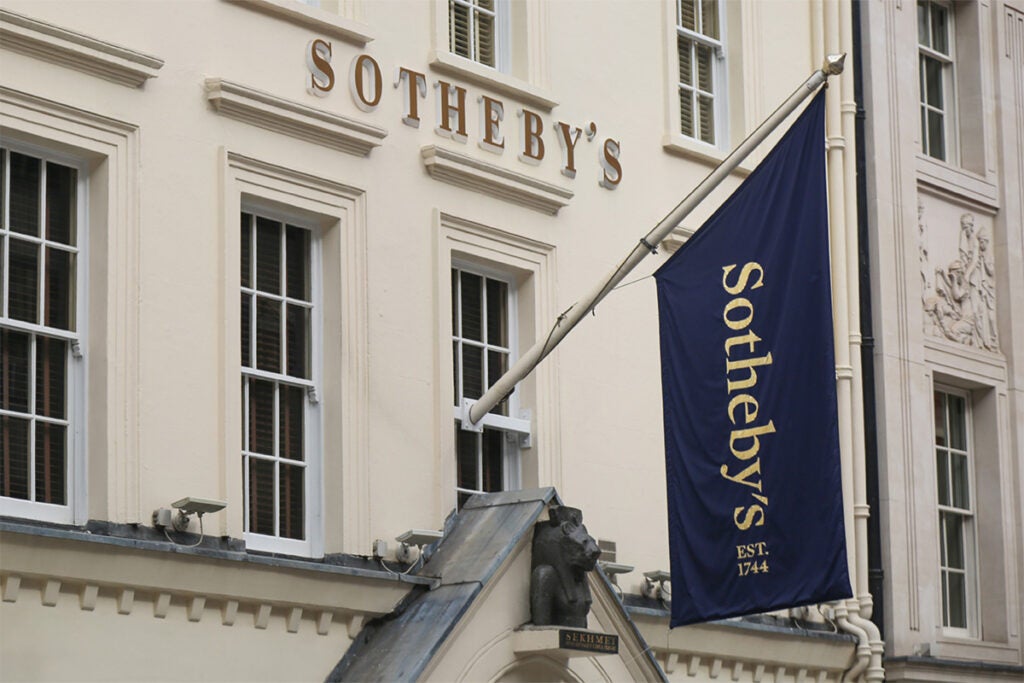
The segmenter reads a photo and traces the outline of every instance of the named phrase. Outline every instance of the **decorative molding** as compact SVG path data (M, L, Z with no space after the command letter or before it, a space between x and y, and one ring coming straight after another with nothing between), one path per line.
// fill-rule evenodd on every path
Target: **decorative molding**
M16 602L18 598L21 581L21 577L17 575L9 575L3 580L2 595L2 602Z
M518 101L538 108L545 112L549 112L559 104L548 92L531 84L492 68L446 51L437 50L430 55L430 66L433 71L457 77L514 98Z
M237 617L237 615L239 604L237 600L227 599L224 603L221 610L222 616L222 625L229 626L233 626Z
M128 87L140 87L148 80L155 77L164 64L162 59L133 50L7 10L0 9L0 43L4 48L16 51L69 68L78 70Z
M57 605L58 600L61 587L61 581L56 579L50 579L45 582L45 587L42 593L42 604L45 606L52 607Z
M501 199L545 213L553 215L566 206L574 195L573 191L519 173L434 145L421 148L421 156L427 172L435 179Z
M322 145L358 156L366 156L376 147L380 146L388 133L385 129L279 97L244 85L218 78L211 78L204 81L208 100L217 112L228 117L316 144Z
M916 158L916 175L918 183L933 194L940 197L952 197L968 204L980 211L992 216L1000 209L999 198L999 187L978 175L933 159L919 152Z
M99 586L95 584L85 584L81 587L80 596L80 609L87 611L93 611L95 608L98 596Z
M272 607L268 604L260 604L257 609L254 615L254 627L258 629L267 629Z
M105 518L125 522L139 522L144 518L139 508L139 341L139 185L140 181L139 130L135 125L9 88L0 86L0 125L9 136L27 135L76 149L75 155L102 157L106 159L106 182L89 185L95 206L107 206L101 225L92 225L92 231L102 235L93 248L103 245L102 262L107 264L107 299L109 308L119 312L100 322L102 345L94 350L93 357L118 357L117 367L110 367L104 380L108 388L107 401L95 419L103 420L110 434L119 435L104 444L105 469L105 486L87 492L85 472L75 476L72 523L84 524L88 518L87 495L101 498Z
M248 9L279 18L306 29L361 47L374 40L371 28L367 25L318 8L311 7L292 0L226 0L231 3Z
M928 335L997 353L999 349L996 309L995 263L992 249L990 229L985 226L976 226L975 214L963 213L960 219L958 257L944 266L936 267L932 274L927 245L928 229L924 215L924 206L919 202L918 209L919 255L922 283L922 303L925 314L925 331Z
M154 602L154 617L162 619L166 618L170 607L171 595L165 592L160 592L157 596Z

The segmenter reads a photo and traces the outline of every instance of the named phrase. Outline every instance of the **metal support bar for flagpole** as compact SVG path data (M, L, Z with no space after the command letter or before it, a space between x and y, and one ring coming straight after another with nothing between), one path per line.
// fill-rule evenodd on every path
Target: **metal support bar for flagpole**
M581 299L558 318L547 336L536 343L469 408L467 416L469 423L475 424L514 389L515 385L533 370L582 319L588 313L638 265L702 201L785 119L830 76L842 73L846 54L827 56L821 68L813 73L782 105L722 161L702 182L640 241L620 264Z

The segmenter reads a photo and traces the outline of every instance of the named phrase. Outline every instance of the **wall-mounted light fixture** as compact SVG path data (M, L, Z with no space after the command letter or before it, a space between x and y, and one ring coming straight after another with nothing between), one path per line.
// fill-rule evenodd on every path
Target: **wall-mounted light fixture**
M396 537L396 541L400 544L396 552L396 559L400 562L408 564L416 561L421 553L423 547L439 540L443 537L443 533L438 531L428 530L412 529Z
M177 511L176 513L168 508L157 508L152 515L153 527L166 529L170 527L179 532L185 532L190 524L192 514L197 514L202 528L202 518L204 514L219 511L226 507L226 503L222 501L192 497L185 497L171 504L170 507Z
M671 604L671 590L670 573L663 570L654 570L643 573L644 579L641 585L641 591L644 596L653 599L659 599L667 605Z

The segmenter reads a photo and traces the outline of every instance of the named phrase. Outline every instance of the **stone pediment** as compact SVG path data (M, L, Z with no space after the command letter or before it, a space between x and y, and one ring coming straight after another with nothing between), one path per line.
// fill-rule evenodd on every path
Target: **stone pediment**
M535 523L546 520L550 508L558 503L555 490L548 488L474 496L459 512L438 549L416 574L439 581L436 589L414 588L394 613L368 623L327 679L333 681L364 680L509 680L664 680L664 675L601 569L586 574L593 600L585 628L532 627L530 610L531 545Z

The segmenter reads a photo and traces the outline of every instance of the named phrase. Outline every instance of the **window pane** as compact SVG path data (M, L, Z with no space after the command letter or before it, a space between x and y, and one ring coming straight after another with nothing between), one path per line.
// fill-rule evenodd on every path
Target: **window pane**
M0 450L2 450L2 462L0 468L0 492L3 496L29 500L29 421L7 416L0 416Z
M46 274L44 312L44 325L58 329L71 330L74 326L73 305L74 297L73 284L75 280L74 275L75 258L73 254L60 249L46 248L45 270Z
M479 486L477 478L477 467L479 434L462 430L460 426L456 423L457 467L457 486L464 489L479 490Z
M919 1L917 5L918 38L919 44L928 47L930 46L930 34L928 26L928 7L926 3Z
M942 450L938 450L936 455L937 465L937 488L939 505L950 505L949 486L948 452Z
M453 0L449 0L449 21L450 51L457 55L470 58L469 36L470 8L456 3Z
M948 395L949 425L949 429L950 447L962 450L967 450L966 437L966 403L964 397L953 395Z
M252 367L251 352L251 317L252 295L243 293L241 296L240 307L241 322L240 327L241 353L243 367Z
M508 365L508 354L498 351L488 351L488 388L497 382L503 374L507 371ZM506 397L490 411L492 414L508 415L508 398Z
M25 413L29 412L30 374L30 335L0 328L0 379L0 408Z
M459 307L458 303L459 297L459 292L458 285L459 279L457 270L452 269L451 274L451 288L452 304L451 308L452 316L452 336L459 336Z
M714 121L713 102L712 98L703 95L698 97L700 108L700 139L705 142L714 143Z
M483 483L483 489L486 493L504 490L503 479L503 453L504 433L498 430L484 429L482 441L483 449Z
M12 231L39 236L41 164L39 159L11 152L9 165L10 189L9 224Z
M279 386L280 395L279 457L299 461L304 461L304 398L305 390L299 387Z
M251 259L251 224L252 218L251 214L242 213L240 225L240 240L241 244L240 253L240 264L241 286L246 287L251 287L251 270L252 266Z
M461 272L461 308L462 338L483 341L482 332L482 297L483 277L469 273Z
M951 486L952 488L952 505L958 508L969 510L970 506L968 462L967 457L961 454L951 453L950 457L952 468Z
M65 439L66 427L62 425L36 423L35 460L35 501L61 505L65 503L65 474L66 444Z
M453 385L454 405L459 406L461 403L461 398L459 388L459 371L460 367L459 342L453 341L452 345L453 355Z
M52 163L47 163L46 196L46 236L48 240L70 245L74 243L75 208L76 182L77 174L75 169Z
M36 385L35 390L36 414L59 419L65 418L67 341L37 335L36 340Z
M925 89L926 97L925 101L931 106L941 110L945 109L944 105L943 82L943 65L935 59L925 58L924 62L925 72L924 76L925 80Z
M310 336L309 332L310 324L310 312L308 308L295 305L287 305L287 374L294 377L309 379L310 375L309 359L310 355Z
M677 36L677 45L679 65L679 82L688 85L693 85L694 81L692 73L692 41L682 36Z
M256 275L257 289L268 293L281 294L280 270L281 266L281 236L279 223L257 216L256 223Z
M965 555L963 539L964 527L964 520L960 515L952 513L942 513L942 519L945 529L945 566L949 568L965 569Z
M310 235L309 231L295 226L287 226L287 242L286 246L287 260L287 296L305 301L310 301L309 263Z
M256 368L270 372L281 372L281 304L277 301L257 296L256 303Z
M491 67L496 66L495 55L495 20L493 16L477 12L476 41L476 61Z
M280 500L280 522L279 535L285 538L304 539L304 482L305 468L281 463L280 468L279 492Z
M271 382L255 379L249 379L249 451L272 455L274 443L274 401L275 385Z
M717 39L719 38L718 0L702 0L701 9L702 7L702 33L710 37Z
M946 394L939 392L935 392L934 397L934 406L935 440L936 445L941 446L948 446L948 440L946 432Z
M927 153L934 158L941 160L946 159L944 132L944 117L936 111L928 111L928 136L929 146Z
M962 573L951 572L947 574L948 582L947 606L948 622L945 626L956 628L967 628L967 613L966 604L967 598L965 577Z
M9 290L8 313L10 318L33 323L38 323L38 305L39 247L35 244L12 238L9 243L10 256L9 271Z
M487 283L487 344L508 347L508 287L506 283L488 278Z
M481 348L465 344L462 349L463 353L462 364L463 398L478 399L483 395L483 352Z
M691 137L694 135L694 121L693 92L684 88L680 88L680 132L684 135Z
M696 0L679 0L679 25L685 28L695 31L697 30L696 19Z
M931 4L931 47L938 52L949 55L947 21L947 12L945 8L936 4Z
M254 533L274 535L274 515L275 509L274 490L274 463L256 458L248 458L249 476L249 531Z
M703 45L697 45L697 66L698 86L703 92L713 93L713 52L710 47Z

